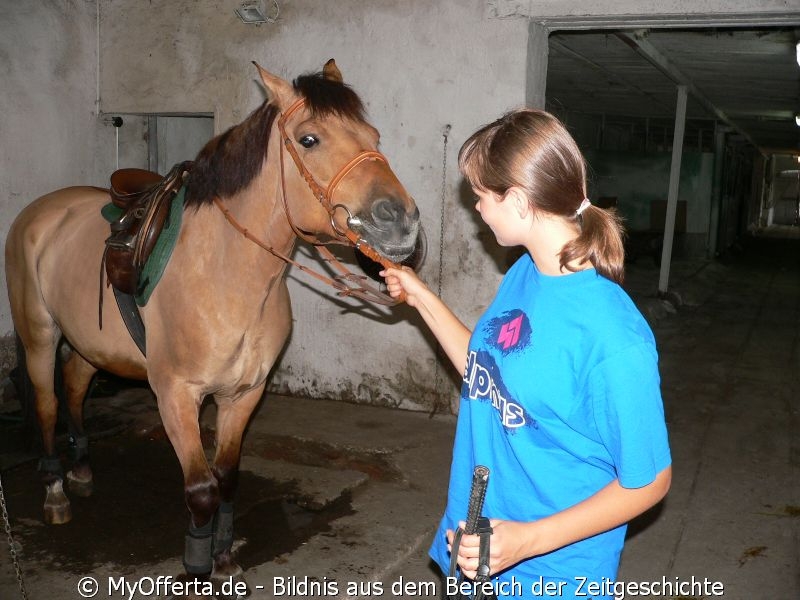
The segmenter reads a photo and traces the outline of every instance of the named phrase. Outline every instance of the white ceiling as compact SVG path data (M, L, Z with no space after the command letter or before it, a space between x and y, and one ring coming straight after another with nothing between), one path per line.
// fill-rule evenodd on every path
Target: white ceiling
M796 57L796 45L800 38L800 28L720 29L608 31L596 32L558 32L550 35L546 96L549 110L576 112L618 119L669 120L674 117L678 82L688 88L687 120L696 120L693 126L713 127L715 122L726 125L764 153L800 154L800 128L795 123L795 114L800 112L800 69ZM688 121L687 134L693 125Z

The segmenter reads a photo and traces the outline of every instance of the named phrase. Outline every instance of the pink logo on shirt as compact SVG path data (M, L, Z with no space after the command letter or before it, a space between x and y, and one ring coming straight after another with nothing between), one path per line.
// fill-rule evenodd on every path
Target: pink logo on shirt
M519 340L523 317L521 313L519 316L507 323L503 324L498 335L497 343L505 350L509 349L517 344Z

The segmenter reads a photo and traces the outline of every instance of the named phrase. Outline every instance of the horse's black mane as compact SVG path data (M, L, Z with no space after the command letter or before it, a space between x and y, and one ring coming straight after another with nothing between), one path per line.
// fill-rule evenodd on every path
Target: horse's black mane
M212 202L215 197L228 197L246 188L259 173L266 157L268 139L278 111L274 105L266 101L243 121L208 142L196 157L189 176L185 198L185 206L197 207ZM321 72L299 76L293 83L293 87L306 101L306 105L313 117L323 117L331 114L359 121L364 121L364 106L358 95L346 84L325 78Z
M276 107L265 102L241 123L213 138L206 144L196 157L187 182L184 205L196 207L212 202L215 197L228 197L244 189L260 172L265 155L269 134L277 112Z

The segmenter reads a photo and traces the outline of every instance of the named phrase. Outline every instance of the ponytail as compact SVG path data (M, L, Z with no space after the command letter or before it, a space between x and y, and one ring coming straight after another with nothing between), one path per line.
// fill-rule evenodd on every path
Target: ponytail
M560 254L560 262L561 268L571 270L569 264L591 263L599 274L621 285L624 280L624 247L623 242L624 230L621 219L615 209L604 209L588 204L574 218L578 220L581 230L579 236L565 245Z

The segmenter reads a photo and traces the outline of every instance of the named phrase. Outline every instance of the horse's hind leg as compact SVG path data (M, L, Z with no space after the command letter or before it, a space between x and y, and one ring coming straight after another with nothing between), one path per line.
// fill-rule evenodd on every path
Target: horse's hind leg
M87 391L92 379L97 370L74 350L69 349L63 365L64 385L69 413L69 433L72 468L66 475L70 491L81 497L89 497L93 490L93 476L89 462L88 447L88 438L85 432L83 422L83 406Z
M60 333L54 328L44 335L37 336L37 342L25 331L19 332L25 352L25 365L33 388L36 410L36 415L42 439L43 454L38 466L46 487L46 497L44 507L44 521L50 524L61 524L69 522L72 518L70 503L63 490L63 473L59 457L55 449L55 429L58 418L58 400L54 390L54 372L56 361L56 348Z

